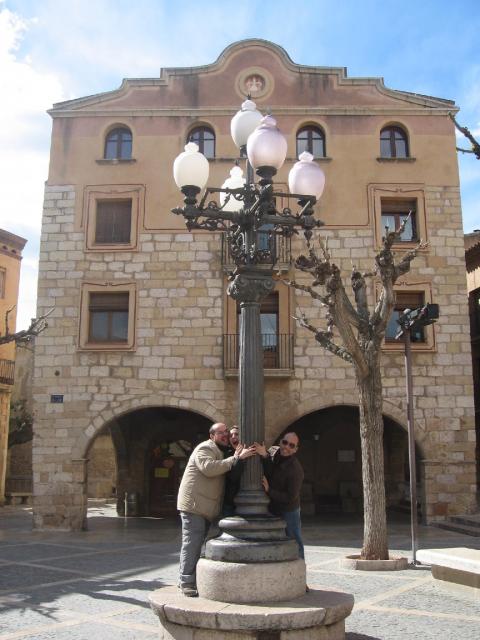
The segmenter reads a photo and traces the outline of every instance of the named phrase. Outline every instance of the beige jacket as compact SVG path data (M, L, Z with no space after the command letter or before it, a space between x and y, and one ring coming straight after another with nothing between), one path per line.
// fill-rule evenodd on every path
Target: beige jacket
M199 515L209 520L213 519L220 513L224 491L225 475L231 469L236 459L232 456L224 459L221 449L210 439L199 444L194 450L191 455L182 478L178 494L177 505L178 510Z

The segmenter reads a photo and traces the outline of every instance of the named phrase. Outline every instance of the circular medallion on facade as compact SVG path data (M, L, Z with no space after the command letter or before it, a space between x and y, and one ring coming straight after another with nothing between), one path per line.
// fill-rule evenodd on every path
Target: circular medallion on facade
M247 69L241 72L237 78L236 85L237 93L243 98L250 95L253 100L268 97L273 90L273 78L270 73L264 69L255 67Z
M257 74L250 74L245 80L244 84L247 91L252 97L253 99L257 94L261 94L265 87L265 80L261 75Z

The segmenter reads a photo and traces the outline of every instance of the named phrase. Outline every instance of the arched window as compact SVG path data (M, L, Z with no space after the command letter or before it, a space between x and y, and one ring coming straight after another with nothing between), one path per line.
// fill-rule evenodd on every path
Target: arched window
M317 158L325 157L325 134L320 128L313 126L304 126L297 132L296 141L296 153L297 159L302 152L307 151Z
M200 126L195 128L189 133L188 142L193 142L197 144L201 153L208 158L215 158L215 134L211 128L204 126Z
M407 133L400 127L396 126L389 126L382 129L380 136L380 155L384 158L405 158L409 156Z
M104 159L131 159L132 149L132 135L130 130L125 127L119 127L110 131L107 136L105 142L105 148Z

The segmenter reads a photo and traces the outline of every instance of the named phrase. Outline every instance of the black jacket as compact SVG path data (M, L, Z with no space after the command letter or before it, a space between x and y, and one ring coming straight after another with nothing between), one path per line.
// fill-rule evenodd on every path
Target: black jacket
M235 507L234 499L240 488L240 483L245 461L237 459L232 468L225 476L225 487L223 503L224 507L226 506ZM230 447L226 450L224 450L224 457L232 456L236 450Z
M304 473L300 463L295 455L284 457L280 455L279 447L270 447L267 458L262 458L262 462L265 475L269 483L270 511L276 515L280 515L285 512L294 511L300 507L300 501L301 489L304 477Z

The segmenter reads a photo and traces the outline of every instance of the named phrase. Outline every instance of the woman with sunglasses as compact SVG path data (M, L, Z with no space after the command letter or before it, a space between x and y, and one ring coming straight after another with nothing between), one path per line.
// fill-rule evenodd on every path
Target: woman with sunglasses
M262 457L263 470L265 475L262 481L264 489L270 499L270 504L269 508L272 514L282 517L286 523L286 532L287 536L296 540L299 548L299 556L304 560L304 547L301 532L300 497L304 474L302 467L296 455L299 444L299 437L294 432L283 435L279 446L273 446L267 451L264 444L254 443L256 453Z

